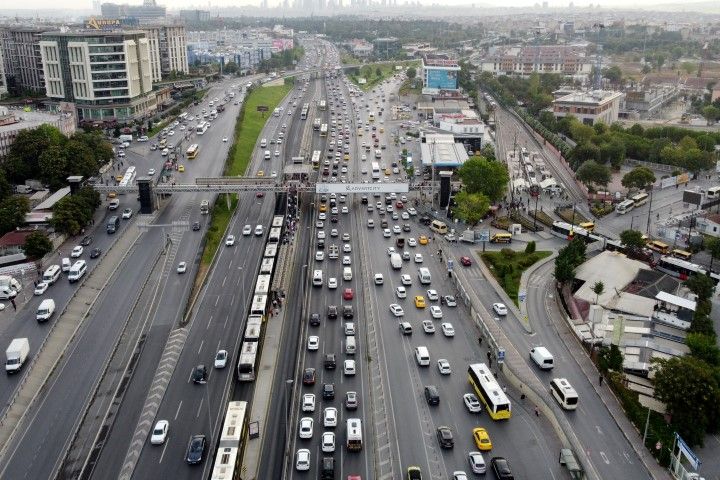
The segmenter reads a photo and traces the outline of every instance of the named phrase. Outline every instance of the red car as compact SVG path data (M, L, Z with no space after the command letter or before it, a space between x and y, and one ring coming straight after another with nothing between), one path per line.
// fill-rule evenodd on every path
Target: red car
M257 192L256 195L257 198L263 198L265 194L263 193L265 192Z
M462 256L460 259L460 263L464 266L470 266L472 265L472 261L470 257L466 256Z
M399 209L403 209L404 205L403 205L402 201L397 201L396 204L396 208Z
M343 294L343 299L346 300L352 300L354 296L354 293L352 288L345 288Z

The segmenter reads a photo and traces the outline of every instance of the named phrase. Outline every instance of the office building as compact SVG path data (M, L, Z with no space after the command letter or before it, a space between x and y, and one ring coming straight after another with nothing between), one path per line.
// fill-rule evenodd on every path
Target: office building
M607 125L611 125L618 120L621 101L625 95L620 92L595 90L587 92L576 92L556 98L553 102L553 113L557 119L567 116L572 116L576 118L586 125L592 125L598 122L602 122Z
M140 27L146 34L150 47L150 59L153 82L159 82L172 72L185 73L189 73L189 69L187 51L187 43L185 29L184 25L170 25L144 26Z
M375 55L379 58L383 59L387 59L395 57L400 50L401 46L400 41L395 37L386 37L384 38L377 38L372 41L374 47Z
M101 4L101 12L103 17L108 18L132 18L136 19L141 23L157 21L166 17L166 7L162 6L156 4L155 0L145 0L143 5L133 5L125 4L105 3Z
M76 122L72 112L68 113L61 112L55 113L21 109L10 109L0 105L0 158L6 156L9 152L12 145L17 137L23 130L36 128L43 125L49 125L55 127L62 133L68 137L75 133L76 129Z
M210 17L210 12L203 10L180 10L179 15L183 20L189 23L198 22L205 22L209 21Z
M441 90L458 90L458 76L461 68L456 60L438 56L428 56L423 57L422 69L423 93L428 94L435 93Z
M44 77L39 45L40 35L51 29L42 27L5 26L0 29L0 42L2 46L2 52L6 79L8 89L15 94L19 94L24 91L39 92L44 91Z
M51 32L43 34L40 44L47 96L54 101L74 103L78 120L82 122L125 122L146 117L157 109L156 97L152 90L152 74L150 62L150 44L143 31L95 31L91 32Z

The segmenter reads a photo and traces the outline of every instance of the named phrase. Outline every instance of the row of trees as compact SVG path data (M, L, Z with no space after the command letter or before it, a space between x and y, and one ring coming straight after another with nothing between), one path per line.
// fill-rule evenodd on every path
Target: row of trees
M463 190L455 196L456 207L453 214L470 225L475 225L486 216L492 203L498 202L504 197L509 180L509 176L506 166L499 162L491 161L483 157L474 156L467 161L459 168L458 173L463 183Z

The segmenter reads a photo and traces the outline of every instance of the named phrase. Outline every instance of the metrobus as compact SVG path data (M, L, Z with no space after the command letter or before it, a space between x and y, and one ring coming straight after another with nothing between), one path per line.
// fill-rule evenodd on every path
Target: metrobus
M635 204L635 202L631 199L626 199L618 204L616 207L616 212L619 214L624 214L628 212L634 208Z
M377 180L381 179L380 178L380 170L379 163L377 162L372 162L371 167L372 175L372 179Z
M270 286L271 275L263 274L265 275L258 275L258 276L255 288L255 295L268 295Z
M277 254L277 245L275 244L267 244L265 248L264 255L262 255L266 258L274 258Z
M312 156L312 161L311 159L313 169L318 170L320 166L321 151L317 150L314 150Z
M648 202L649 196L646 192L641 192L629 198L634 202L634 207L638 207L643 205Z
M239 357L237 369L238 380L242 382L247 382L254 381L256 377L256 367L258 355L258 342L243 342Z
M313 124L313 130L315 131L319 131L321 126L321 119L319 118L315 118Z
M208 122L202 121L197 125L196 129L196 133L199 135L203 135L207 130L209 126Z
M468 378L469 382L473 387L478 397L485 405L489 415L493 420L508 419L511 417L511 403L503 391L488 367L483 363L470 364L468 368Z
M328 133L328 125L323 123L320 128L320 136L322 137L326 137Z
M187 158L189 159L193 159L197 157L198 152L199 148L198 144L194 144L190 145L186 152Z
M263 317L265 316L268 303L268 299L267 295L254 295L251 304L250 315L259 315Z
M327 104L325 100L321 100L319 103L319 110L321 111L325 111L327 108Z
M119 186L122 187L132 186L135 180L136 176L136 166L129 166L126 171L119 183ZM120 190L119 194L123 195L126 193L124 190Z
M662 256L655 266L658 270L685 281L692 275L707 275L707 271L701 266L685 260L669 256ZM717 284L720 279L720 274L713 272L710 273L710 278Z
M262 332L263 320L262 315L254 315L252 314L248 316L244 336L244 342L256 342L260 340Z
M232 401L229 402L222 429L211 476L211 480L236 480L240 478L241 472L241 463L248 432L249 419L249 414L248 403L243 401Z
M275 215L272 220L271 227L283 227L284 220L284 216L282 215Z
M276 243L274 244L276 244L280 242L281 238L281 228L279 227L273 227L272 229L271 227L268 237L268 244Z
M308 103L304 103L301 110L301 120L307 120L308 115L309 111L309 105Z
M361 419L357 418L349 418L347 421L347 437L346 446L348 451L356 452L362 450L362 424Z

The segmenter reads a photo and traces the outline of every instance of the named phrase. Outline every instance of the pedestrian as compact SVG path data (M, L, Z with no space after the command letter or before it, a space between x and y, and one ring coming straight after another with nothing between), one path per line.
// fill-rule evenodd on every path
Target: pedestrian
M491 358L491 353L489 350L486 354L488 362Z
M34 282L34 285L37 289L38 282L36 279Z
M482 337L478 337L478 342L481 347L482 345L483 338Z
M14 298L12 298L10 299L11 305L12 305L14 310L16 311L17 309L16 304Z
M505 385L503 385L502 389L504 393L507 393L507 386Z
M537 405L536 407L535 405L534 410L536 417L539 417L539 409Z
M602 374L602 372L599 376L599 386L603 386L602 385L604 378Z
M521 400L524 400L526 397L524 393L522 393L520 397Z

